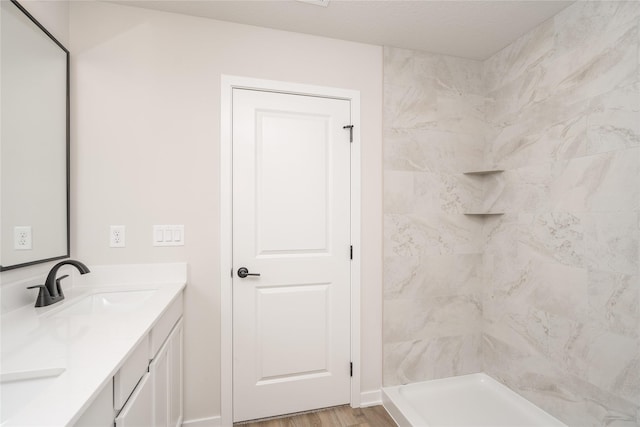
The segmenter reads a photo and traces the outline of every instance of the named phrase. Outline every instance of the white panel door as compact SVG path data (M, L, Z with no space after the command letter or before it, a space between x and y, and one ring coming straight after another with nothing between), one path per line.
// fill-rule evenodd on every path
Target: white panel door
M350 149L349 130L342 127L350 123L350 102L345 100L240 89L233 89L233 397L234 421L253 419L348 403L350 399ZM243 267L256 276L240 277L238 270Z

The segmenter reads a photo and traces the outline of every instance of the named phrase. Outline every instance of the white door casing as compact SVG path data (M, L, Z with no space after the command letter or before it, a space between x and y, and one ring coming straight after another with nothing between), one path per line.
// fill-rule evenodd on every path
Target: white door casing
M350 187L350 137L345 125L350 125L350 104L348 100L242 89L233 89L233 270L233 353L234 421L243 421L349 403L350 361L349 300L350 294ZM261 275L243 277L242 268Z
M236 421L349 402L355 407L359 406L360 390L359 305L360 283L360 197L359 94L354 91L224 76L222 83L221 206L221 316L222 324L221 373L221 426L230 426L236 413ZM235 140L259 135L257 148L241 145L232 149L232 95L236 102L241 95L258 104L252 111L233 111L234 120L244 114L257 126L238 126L233 131ZM242 168L250 173L242 175L241 191L237 190L231 210L232 156L235 170ZM231 213L245 216L234 221L234 234L247 233L233 245L234 265L231 256ZM237 278L237 269L242 266L260 273L260 277ZM326 136L312 143L300 144L299 134L309 133ZM353 143L349 143L349 131L341 128L348 123L354 124ZM283 99L298 104L292 109L286 106L272 107ZM344 106L337 119L326 112L340 105ZM337 168L345 173L340 186L333 178ZM232 332L253 338L238 340L234 345ZM340 164L338 152L346 146L347 153ZM353 260L349 261L349 243L354 245ZM349 360L354 362L353 377L349 378ZM312 104L320 104L324 112L313 111ZM275 130L283 126L290 130L287 135ZM249 396L242 383L257 392ZM340 288L333 285L338 281L348 282ZM331 323L336 315L344 324ZM345 145L335 145L335 139L342 139ZM240 320L257 312L248 322ZM245 209L246 201L255 208ZM250 347L257 344L259 351L253 351ZM233 370L238 376L233 384ZM246 230L239 223L249 224ZM318 390L315 396L309 390ZM317 396L330 396L323 400Z

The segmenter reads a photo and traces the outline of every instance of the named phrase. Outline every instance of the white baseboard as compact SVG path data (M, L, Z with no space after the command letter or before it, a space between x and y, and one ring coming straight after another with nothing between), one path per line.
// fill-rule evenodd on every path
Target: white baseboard
M189 420L182 423L182 426L187 427L221 427L221 416L216 416L214 417L197 419L193 420Z
M184 427L221 427L221 416L214 416L216 417L205 418L185 421L182 425ZM360 407L367 407L374 406L382 404L382 399L381 390L371 390L373 391L362 392L361 395Z
M382 404L382 397L381 390L373 390L371 391L361 392L360 407L367 407L374 406Z

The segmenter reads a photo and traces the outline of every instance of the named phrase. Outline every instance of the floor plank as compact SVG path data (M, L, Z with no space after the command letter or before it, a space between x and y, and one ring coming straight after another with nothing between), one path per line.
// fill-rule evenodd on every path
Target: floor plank
M282 417L263 420L235 423L234 426L249 427L395 427L396 424L381 405L365 408L352 408L347 405Z

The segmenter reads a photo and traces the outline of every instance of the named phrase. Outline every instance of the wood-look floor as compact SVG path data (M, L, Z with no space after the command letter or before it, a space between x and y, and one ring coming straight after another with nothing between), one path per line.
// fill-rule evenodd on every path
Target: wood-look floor
M234 426L249 427L396 427L395 423L382 406L376 406L365 408L352 408L346 405L305 413L288 416L263 420L235 423Z

